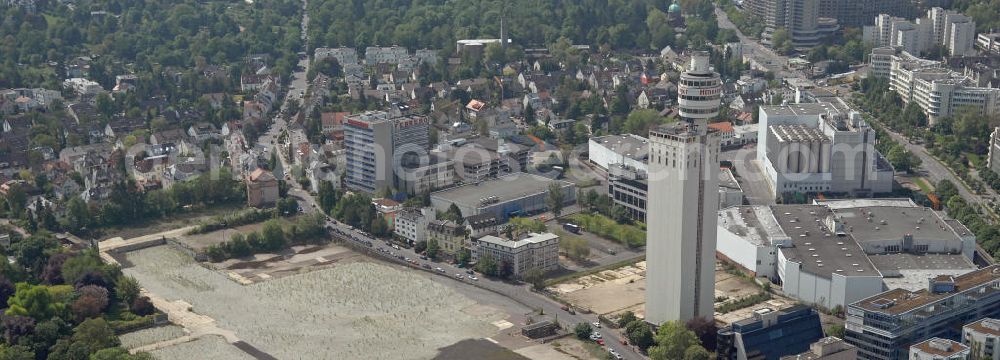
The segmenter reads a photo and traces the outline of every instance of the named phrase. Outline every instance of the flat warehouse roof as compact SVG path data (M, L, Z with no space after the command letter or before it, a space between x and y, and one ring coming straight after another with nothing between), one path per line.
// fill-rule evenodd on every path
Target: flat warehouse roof
M805 272L826 278L831 278L833 273L845 276L881 276L862 249L851 236L837 236L825 226L824 219L830 214L831 210L825 206L813 205L785 205L772 207L776 219L792 241L794 246L780 249L790 261L799 262Z
M527 196L542 193L547 191L550 183L555 182L561 184L561 187L572 186L568 181L554 180L537 175L525 173L514 173L492 180L466 185L433 193L431 197L469 207L479 207L482 199L494 196L498 197L498 203Z

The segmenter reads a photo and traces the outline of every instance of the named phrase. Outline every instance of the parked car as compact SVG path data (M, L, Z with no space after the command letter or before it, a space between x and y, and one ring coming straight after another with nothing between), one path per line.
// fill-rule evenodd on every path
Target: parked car
M592 325L595 328L601 328L602 326L600 322L593 322Z

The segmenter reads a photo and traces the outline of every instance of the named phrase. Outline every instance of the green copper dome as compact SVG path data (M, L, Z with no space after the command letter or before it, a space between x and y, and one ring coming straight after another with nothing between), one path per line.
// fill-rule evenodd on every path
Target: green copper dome
M680 13L681 9L680 5L675 2L668 7L668 13Z

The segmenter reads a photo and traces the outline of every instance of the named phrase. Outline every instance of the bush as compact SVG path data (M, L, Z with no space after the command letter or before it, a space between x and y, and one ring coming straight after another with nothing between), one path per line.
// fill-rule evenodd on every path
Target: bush
M126 333L152 326L154 322L153 316L143 316L130 320L119 320L111 321L110 325L116 334Z
M574 332L579 339L583 340L587 340L592 333L592 329L590 324L584 323L578 323L574 328Z
M130 306L130 310L131 312L141 316L151 315L157 310L148 297L143 296L135 299Z

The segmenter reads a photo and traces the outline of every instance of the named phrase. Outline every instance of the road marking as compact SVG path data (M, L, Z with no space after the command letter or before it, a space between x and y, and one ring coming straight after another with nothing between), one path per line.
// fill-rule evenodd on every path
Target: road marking
M489 341L495 344L500 344L495 340L494 340L491 338L487 337L486 339L485 337L485 340Z

